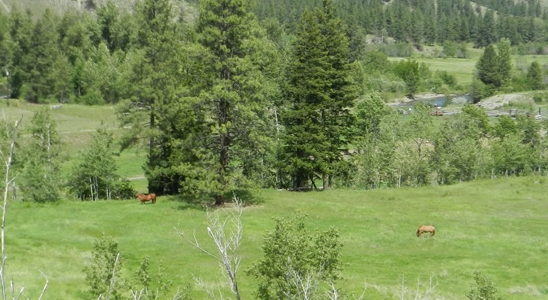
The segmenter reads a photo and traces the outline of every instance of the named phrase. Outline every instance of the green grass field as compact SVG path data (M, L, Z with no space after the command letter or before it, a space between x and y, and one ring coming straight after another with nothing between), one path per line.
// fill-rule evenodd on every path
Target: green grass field
M240 250L242 261L239 277L242 298L252 299L256 281L244 273L261 255L262 236L274 227L273 217L288 216L298 211L307 214L306 224L310 228L326 229L332 225L339 229L343 244L344 280L338 284L340 289L358 295L366 284L366 299L396 299L403 278L408 289L415 290L418 279L424 285L432 275L438 284L434 292L444 299L463 299L473 282L473 271L478 270L489 276L501 293L509 299L548 299L548 284L546 280L546 257L548 253L548 237L546 233L548 202L546 177L522 177L411 189L341 190L302 193L268 190L260 191L260 203L245 208L243 217L244 237ZM156 205L140 205L137 200L86 202L65 201L47 205L13 202L9 206L6 231L7 276L19 286L24 286L30 299L37 298L44 281L41 271L48 277L49 285L45 299L78 299L81 291L86 288L84 268L89 263L93 241L103 235L111 236L118 242L123 260L123 273L128 276L135 272L143 257L149 256L153 271L161 262L166 269L164 275L173 280L174 286L182 288L191 283L193 274L211 283L223 281L217 263L185 242L176 233L175 228L191 235L195 232L199 240L213 249L206 235L206 216L204 210L190 208L182 203L161 197ZM436 225L437 231L434 238L416 238L415 231L419 224ZM202 299L206 296L194 287L194 299Z
M476 70L476 64L483 52L483 49L478 49L468 48L469 54L469 58L442 58L420 55L414 55L413 59L420 63L424 63L429 66L429 67L432 72L439 71L446 71L450 74L454 75L459 85L464 86L468 86L471 84L473 76ZM533 61L537 61L541 66L545 67L548 63L548 55L513 55L513 67L527 70ZM397 61L404 58L389 57L390 61Z
M546 233L548 204L547 179L543 177L524 177L480 181L449 186L434 186L414 189L342 190L302 193L268 190L259 191L257 204L244 208L244 239L240 249L242 265L238 276L243 299L253 299L256 281L244 273L262 256L261 249L264 234L274 228L273 217L289 216L298 210L309 215L305 222L309 228L325 229L333 225L339 229L344 246L342 252L344 280L337 285L349 294L359 295L366 285L365 299L399 299L403 279L408 290L415 290L420 279L422 292L431 275L438 284L434 292L444 299L463 299L473 283L473 271L478 270L489 276L501 293L509 299L548 299L548 283L546 279L546 258L548 254L548 237ZM45 280L41 272L47 276L49 285L44 299L79 299L86 287L84 267L90 263L93 242L105 234L118 241L123 261L122 274L130 278L146 255L150 258L152 274L160 263L166 268L164 275L173 281L175 287L183 288L193 283L193 274L211 283L223 282L217 263L185 242L176 233L174 227L189 234L195 233L205 246L212 247L206 233L206 214L204 210L162 196L156 205L140 205L137 200L84 202L66 200L45 205L14 201L8 204L6 229L6 279L15 281L16 287L25 287L25 293L31 299L37 299ZM102 124L114 132L120 130L115 121L114 108L110 106L95 106L65 105L51 111L64 142L66 155L70 158L83 148L91 133ZM131 178L137 191L146 192L142 166L146 159L146 151L133 149L116 156L120 175ZM11 122L23 116L21 131L24 140L33 112L43 107L12 100L0 103L0 116ZM432 224L438 229L435 238L417 238L414 234L419 224ZM192 294L194 299L205 299L205 294L194 287ZM442 59L427 59L433 62L441 61L440 67L450 64Z

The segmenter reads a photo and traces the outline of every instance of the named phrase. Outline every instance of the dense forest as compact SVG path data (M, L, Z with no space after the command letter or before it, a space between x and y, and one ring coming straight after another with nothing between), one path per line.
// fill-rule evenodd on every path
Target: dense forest
M472 92L475 101L500 91L541 90L544 86L541 66L534 62L527 71L513 72L509 52L543 53L546 40L548 14L538 1L516 2L450 0L424 1L400 0L324 1L257 1L207 0L189 3L196 9L184 9L166 0L141 0L131 9L120 8L111 0L98 5L88 0L82 10L70 9L59 15L49 10L38 16L16 9L0 16L0 64L3 68L3 85L8 98L18 98L34 103L75 103L91 105L116 104L123 133L115 138L122 151L136 146L146 148L148 155L145 171L150 191L159 194L185 194L213 198L220 205L233 190L260 187L303 189L348 186L372 188L388 186L443 184L488 177L543 173L548 164L547 145L539 131L544 124L525 116L499 118L493 125L481 108L468 104L458 116L437 121L431 119L429 107L418 105L410 115L403 117L385 105L387 95L413 95L421 91ZM448 72L434 72L408 57L422 46L443 45L444 56L465 57L468 43L485 49L469 86L459 86ZM36 144L29 153L35 158L20 166L28 176L28 191L54 186L56 180L41 184L48 173L57 173L58 167L52 167L51 147L54 127L45 111L34 120ZM114 177L93 176L94 189L88 189L91 176L79 176L95 166L101 155L92 156L70 177L82 179L68 184L72 195L82 199L93 199L112 194ZM93 148L100 152L113 143L113 137L99 130ZM392 63L387 56L402 56L407 58ZM46 173L37 177L34 167ZM127 183L116 186L127 191Z

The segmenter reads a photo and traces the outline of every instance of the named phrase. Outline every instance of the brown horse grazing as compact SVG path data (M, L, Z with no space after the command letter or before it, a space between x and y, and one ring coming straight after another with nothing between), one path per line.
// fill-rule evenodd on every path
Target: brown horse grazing
M136 195L135 193L135 197L139 199L141 203L142 204L143 204L148 201L151 201L154 205L156 202L156 196L154 193L150 193L146 195L137 193Z
M419 226L416 232L417 237L423 236L422 235L423 233L428 232L433 236L435 235L435 230L434 226L424 225L420 225L422 226Z

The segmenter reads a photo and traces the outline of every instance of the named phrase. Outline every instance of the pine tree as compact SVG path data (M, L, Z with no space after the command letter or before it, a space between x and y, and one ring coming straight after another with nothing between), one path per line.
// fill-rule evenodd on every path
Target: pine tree
M484 47L492 43L496 42L497 39L496 34L496 27L494 13L492 10L487 10L484 15L479 25L478 33L476 36L475 47Z
M352 84L348 81L349 75L349 66L346 60L347 42L341 29L340 21L333 15L333 3L329 0L325 0L321 9L312 12L304 12L297 30L297 37L287 73L287 81L285 93L290 102L283 116L283 121L286 129L285 136L286 149L285 158L287 162L286 171L291 174L293 187L298 188L305 187L309 179L314 187L314 174L321 174L324 188L330 187L330 176L334 175L337 167L342 161L342 153L351 139L351 129L354 119L349 110L353 105L355 94Z
M53 67L60 58L60 54L58 46L58 34L55 29L58 22L57 18L48 8L43 15L36 23L33 30L29 52L28 60L26 62L25 68L29 75L27 82L27 87L25 98L32 102L42 102L52 97L54 93L53 89L56 79L54 76Z
M145 171L148 181L149 192L153 192L159 195L167 193L174 194L179 191L181 177L172 170L168 162L170 157L176 151L171 141L180 131L173 124L179 123L181 109L178 103L178 92L186 78L181 65L183 61L181 43L176 39L177 25L174 21L173 11L169 0L146 0L139 3L136 11L139 26L138 31L137 44L138 52L134 53L139 58L135 58L130 80L131 88L126 100L120 108L121 125L132 127L126 132L122 142L124 149L140 142L148 146L148 156Z
M501 64L499 58L493 45L489 44L485 49L476 66L478 73L478 79L482 81L486 85L497 88L501 86L502 80L500 69Z
M30 12L24 13L17 11L12 11L10 14L9 32L13 45L12 69L8 71L10 72L9 82L11 94L11 98L19 98L22 92L23 85L27 80L29 76L27 69L27 62L29 59L29 54L31 46L31 39L33 27L32 20L32 16Z
M501 81L501 86L504 85L511 80L512 61L511 54L511 48L510 41L507 38L501 39L497 46L498 50L499 69Z
M251 11L251 2L247 0L207 0L200 3L200 15L197 25L198 40L205 52L202 59L203 71L195 88L199 92L196 106L201 108L201 119L198 149L193 150L200 157L201 163L192 165L200 185L196 186L197 191L214 196L216 206L224 203L225 195L239 187L246 187L251 183L246 180L245 169L250 157L250 152L262 153L266 144L265 135L265 123L268 119L262 88L264 80L259 64L262 44L266 42Z
M529 84L533 90L539 90L543 88L544 87L543 76L542 71L540 65L537 61L533 61L530 66L528 70L527 77Z

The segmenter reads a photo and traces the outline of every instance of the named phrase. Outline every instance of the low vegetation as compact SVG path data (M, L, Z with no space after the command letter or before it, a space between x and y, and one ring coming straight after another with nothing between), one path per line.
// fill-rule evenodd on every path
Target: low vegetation
M242 298L255 298L258 281L246 274L263 256L262 248L267 233L275 230L276 220L300 212L308 216L302 220L307 229L325 231L332 227L338 231L342 245L340 253L342 279L337 282L338 288L349 296L359 296L366 286L365 299L396 299L403 283L410 293L427 289L431 275L437 285L433 291L441 298L464 298L474 284L474 270L488 276L500 295L513 299L530 299L535 296L545 296L548 290L545 280L544 260L548 247L548 240L544 233L547 178L534 176L497 179L445 186L394 189L362 190L337 190L321 192L296 192L263 190L253 204L244 207L242 216L243 238L238 252L241 258L238 280ZM93 262L91 254L97 239L110 236L116 242L121 261L121 277L133 279L144 258L148 256L150 273L155 275L161 263L164 278L173 281L172 295L178 286L182 291L192 284L191 294L196 300L206 297L193 283L193 277L199 277L211 287L225 282L216 261L184 241L173 227L200 240L206 248L215 249L207 234L206 210L162 196L155 205L140 205L138 200L83 202L66 201L50 204L38 204L14 201L10 203L7 221L7 272L18 286L24 286L31 299L40 293L44 280L40 270L46 274L50 282L45 299L76 299L88 288L85 269ZM436 226L436 236L417 238L415 232L419 224L430 224ZM151 288L157 287L153 280Z

